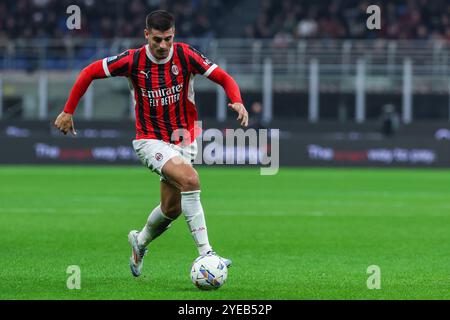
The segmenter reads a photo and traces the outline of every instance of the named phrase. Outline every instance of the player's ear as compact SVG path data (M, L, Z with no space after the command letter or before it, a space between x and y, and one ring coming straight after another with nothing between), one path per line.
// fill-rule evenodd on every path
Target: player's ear
M149 39L149 36L150 34L149 30L145 29L144 30L144 35L147 40Z

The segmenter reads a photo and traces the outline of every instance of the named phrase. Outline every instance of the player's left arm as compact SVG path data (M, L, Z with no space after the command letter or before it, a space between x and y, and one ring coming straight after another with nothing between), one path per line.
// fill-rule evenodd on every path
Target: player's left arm
M247 127L248 125L248 112L244 106L238 84L236 82L228 73L215 64L199 51L193 47L189 46L188 49L188 55L190 70L193 74L201 74L214 82L222 86L231 102L227 105L239 114L237 120L241 120L241 125Z
M224 70L217 66L208 76L209 79L218 84L222 86L224 90L228 97L231 101L228 106L239 114L237 120L241 120L241 125L247 128L248 124L248 113L243 103L239 87L235 80Z

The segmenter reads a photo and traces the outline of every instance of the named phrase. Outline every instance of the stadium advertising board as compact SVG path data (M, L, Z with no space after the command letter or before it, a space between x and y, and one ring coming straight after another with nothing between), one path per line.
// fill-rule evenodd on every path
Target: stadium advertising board
M303 139L281 138L279 142L279 160L281 166L310 166L405 167L450 167L450 142L443 140L419 140L413 141L404 139L373 141L358 140L354 141L336 141L324 139ZM7 164L123 164L140 164L128 138L82 138L64 139L48 137L49 138L0 138L3 149L0 159L0 163ZM271 145L255 146L235 146L231 148L224 140L222 147L215 141L205 141L195 162L196 164L211 165L262 165L261 161L262 155L270 150Z

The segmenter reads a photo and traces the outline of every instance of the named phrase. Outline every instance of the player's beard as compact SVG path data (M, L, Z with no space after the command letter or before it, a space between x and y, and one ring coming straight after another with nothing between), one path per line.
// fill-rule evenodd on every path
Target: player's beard
M151 54L158 60L163 60L167 58L168 57L173 46L173 44L165 48L163 48L157 45L158 44L153 44L149 42L149 46Z
M160 60L167 58L169 54L169 50L158 50L157 53L158 54L157 58Z

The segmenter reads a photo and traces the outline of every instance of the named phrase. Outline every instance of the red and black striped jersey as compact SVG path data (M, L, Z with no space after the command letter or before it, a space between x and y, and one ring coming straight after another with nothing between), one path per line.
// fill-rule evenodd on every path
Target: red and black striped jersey
M194 130L194 125L198 117L194 99L193 80L195 75L200 74L207 77L218 67L196 49L184 43L174 43L167 58L163 60L158 60L151 54L148 44L140 48L128 50L116 56L109 57L102 60L103 69L107 77L122 76L129 78L130 88L134 90L136 127L136 139L155 139L177 143L177 134L182 130L188 130L192 141L199 135L198 130Z

